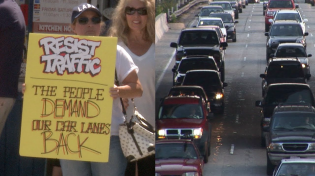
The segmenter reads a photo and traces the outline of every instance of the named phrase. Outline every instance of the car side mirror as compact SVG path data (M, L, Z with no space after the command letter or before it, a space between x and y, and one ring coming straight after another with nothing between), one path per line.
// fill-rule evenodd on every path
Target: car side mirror
M234 23L240 23L238 21L234 21Z
M262 107L262 102L259 100L258 99L255 103L255 106L258 107Z
M295 8L299 8L299 5L297 4L296 3Z
M312 54L308 54L307 57L312 57Z
M260 78L266 78L266 75L264 74L260 74Z
M228 85L228 83L224 82L223 83L223 87L227 87Z
M267 20L272 24L273 24L274 20L272 19Z
M269 32L265 32L265 36L269 36Z
M221 44L220 42L220 47L227 47L228 46L227 42L222 42Z
M178 43L172 42L170 43L170 47L177 48L178 45L176 44Z
M309 34L310 33L306 32L305 31L304 36L308 36Z

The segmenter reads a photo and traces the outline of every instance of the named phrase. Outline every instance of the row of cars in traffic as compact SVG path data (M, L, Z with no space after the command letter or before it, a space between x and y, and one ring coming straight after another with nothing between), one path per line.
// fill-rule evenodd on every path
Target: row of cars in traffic
M266 48L266 59L267 63L265 72L259 75L262 80L261 88L262 96L262 100L256 100L255 105L260 108L261 116L261 145L266 148L267 160L267 175L307 175L315 174L314 160L315 156L315 103L313 94L311 88L306 82L311 78L309 60L312 55L307 53L307 45L306 38L309 34L305 30L305 23L309 20L303 19L298 9L299 5L295 4L294 0L270 0L264 4L265 26L265 36L267 37Z
M236 43L236 23L239 23L235 19L239 18L238 13L242 13L248 2L244 0L232 0L230 1L214 1L201 7L197 15L196 13L197 24L190 28L186 28L181 31L177 42L171 42L170 47L176 48L175 60L175 64L172 70L173 74L173 85L166 97L162 98L160 104L156 117L156 168L156 176L172 175L185 176L199 176L203 175L203 164L208 162L211 151L211 136L212 130L210 120L217 114L223 114L225 105L224 102L224 88L229 85L225 82L225 51L228 47L228 39Z

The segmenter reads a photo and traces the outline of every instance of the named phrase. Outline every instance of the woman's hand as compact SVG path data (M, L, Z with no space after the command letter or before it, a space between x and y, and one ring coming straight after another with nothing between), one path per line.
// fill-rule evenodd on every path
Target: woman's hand
M110 89L110 95L113 99L120 98L119 93L118 85L117 87L115 84L113 88L112 86Z
M26 90L25 85L25 83L23 83L22 86L22 94L26 93L25 92L25 88Z

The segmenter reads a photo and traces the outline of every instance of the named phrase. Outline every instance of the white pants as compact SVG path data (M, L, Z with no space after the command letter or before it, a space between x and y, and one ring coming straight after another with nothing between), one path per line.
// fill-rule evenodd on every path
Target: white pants
M4 127L6 120L11 110L12 109L15 102L15 99L14 98L0 97L0 137L2 132L2 131Z

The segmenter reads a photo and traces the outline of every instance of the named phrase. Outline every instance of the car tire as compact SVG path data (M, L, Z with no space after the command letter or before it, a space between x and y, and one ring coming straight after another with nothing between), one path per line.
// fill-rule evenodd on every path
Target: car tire
M310 0L305 0L305 3L310 3Z
M235 19L239 19L239 15L238 12L235 16Z
M263 16L265 16L265 10L263 10Z
M243 8L246 8L246 5L243 5Z
M242 9L239 9L239 13L242 13Z
M315 4L315 2L313 0L311 4L313 7Z
M204 163L207 163L208 161L208 156L209 158L208 152L208 148L207 150L208 146L206 142L204 149Z
M273 171L274 171L275 167L271 162L267 154L267 175L272 175Z
M224 82L225 80L225 66L224 61L221 68L220 67L221 77L221 81Z
M265 24L265 32L268 32L269 30L269 25Z
M234 42L238 41L237 40L236 37L236 33L234 37L232 40Z
M265 148L266 146L266 142L264 137L263 136L262 134L261 136L261 140L260 138L261 142L260 140L261 144L261 147Z

